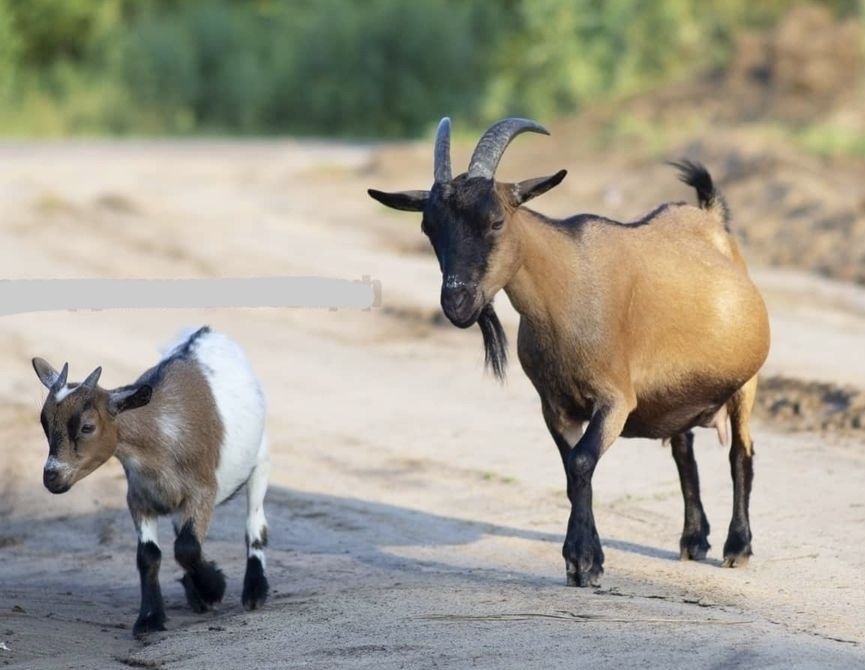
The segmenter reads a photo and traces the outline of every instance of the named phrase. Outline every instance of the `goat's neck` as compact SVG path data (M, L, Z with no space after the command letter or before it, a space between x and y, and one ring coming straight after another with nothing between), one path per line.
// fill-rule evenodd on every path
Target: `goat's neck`
M120 413L115 420L118 436L118 444L115 454L124 466L132 462L145 465L152 465L160 459L159 435L155 434L156 430L156 425L153 419L152 407L147 406L136 410Z
M515 309L526 319L538 327L554 326L557 319L568 313L567 306L579 291L582 283L580 272L583 262L581 250L578 242L566 233L545 221L532 211L520 210L517 214L515 233L519 235L518 245L520 260L517 269L504 289Z

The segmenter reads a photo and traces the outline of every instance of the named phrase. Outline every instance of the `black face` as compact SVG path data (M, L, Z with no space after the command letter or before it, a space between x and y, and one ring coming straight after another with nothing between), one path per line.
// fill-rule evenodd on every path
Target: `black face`
M483 294L482 282L488 268L489 260L505 225L506 211L496 194L493 180L481 178L469 178L461 174L449 184L436 184L430 192L423 213L422 230L429 238L437 256L442 273L441 306L448 319L456 326L466 328L474 324L482 311L492 298Z

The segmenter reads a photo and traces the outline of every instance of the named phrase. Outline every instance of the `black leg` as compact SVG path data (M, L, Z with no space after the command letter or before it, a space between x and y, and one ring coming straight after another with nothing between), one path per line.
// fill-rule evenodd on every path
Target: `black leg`
M556 424L555 415L545 403L542 410L546 425L558 449L566 477L567 495L570 500L570 477L568 473L568 457L574 445L571 441L562 434ZM571 426L572 432L578 433L578 436L572 436L571 438L575 443L582 434L582 422L571 422Z
M193 611L202 612L209 610L216 603L222 600L226 585L224 574L218 568L214 562L207 562L203 560L200 541L195 534L192 521L185 523L178 532L175 542L175 558L185 571L182 581L188 602Z
M133 635L138 638L142 637L151 632L165 630L165 618L164 606L158 576L161 560L161 551L153 541L139 542L137 552L137 566L140 574L141 596L141 602L139 615L133 627Z
M247 561L242 594L242 603L245 609L252 610L260 608L267 599L269 587L265 572L265 550L268 540L267 528L263 505L266 493L269 470L269 461L263 460L256 465L247 483L247 530L246 535Z
M684 527L680 542L680 556L682 560L702 560L710 547L708 540L710 528L701 502L698 471L693 451L693 433L689 431L672 437L671 442L672 453L678 470L684 502Z
M267 544L266 528L260 533L261 537L250 542L249 536L246 537L247 549L247 561L242 594L242 603L245 609L252 610L259 608L265 603L269 590L269 585L264 568L264 549Z
M750 433L749 425L750 415L756 395L757 381L756 376L736 392L727 405L730 418L732 441L729 455L733 485L733 512L726 541L724 547L724 567L744 566L749 560L752 554L749 506L753 477L753 443Z
M595 523L592 507L592 477L599 458L620 434L628 416L635 405L635 399L632 392L611 395L605 399L597 399L592 417L573 448L562 433L582 429L582 422L559 418L545 404L544 415L548 428L558 447L565 467L568 497L571 503L571 509L565 541L562 550L566 565L567 585L572 586L584 586L597 585L603 572L604 555Z
M753 478L753 444L746 446L734 438L730 453L730 461L734 492L733 513L727 538L724 547L724 567L733 567L745 565L752 554L751 541L751 533L749 515L749 504Z
M571 504L571 510L565 542L563 546L563 554L566 564L567 582L569 586L597 586L603 571L604 555L596 528L592 508L592 477L601 452L601 417L595 417L590 422L586 431L575 447L567 454L566 471L568 478L568 493Z

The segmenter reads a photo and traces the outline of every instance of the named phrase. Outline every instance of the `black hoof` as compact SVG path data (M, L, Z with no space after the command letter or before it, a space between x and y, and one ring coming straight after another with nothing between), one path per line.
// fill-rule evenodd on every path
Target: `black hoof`
M604 555L599 540L596 538L585 546L578 548L575 543L566 542L563 551L566 564L566 571L567 585L577 587L595 587L600 585L600 578L603 573L603 567Z
M246 610L255 610L262 606L266 601L269 591L269 585L261 561L256 557L248 558L244 582L242 596L242 604Z
M181 580L185 591L188 603L193 611L200 613L210 610L212 606L222 600L226 586L224 574L217 568L214 562L202 563L193 570L186 572Z
M599 568L595 571L581 572L571 572L571 567L566 565L566 582L569 587L600 587L600 578L603 573L603 568Z
M743 567L747 565L752 554L750 533L740 532L731 532L725 543L724 550L724 559L722 565L724 567Z
M145 637L150 633L164 631L166 630L165 625L166 618L163 611L150 612L145 615L139 615L133 627L133 636L138 639Z
M686 528L681 537L680 542L680 556L681 560L703 560L711 546L708 541L709 529L708 521L703 517L701 524L699 529L689 530Z
M711 547L707 540L700 538L687 538L683 537L680 543L680 559L684 561L693 560L700 561L705 559L708 551Z

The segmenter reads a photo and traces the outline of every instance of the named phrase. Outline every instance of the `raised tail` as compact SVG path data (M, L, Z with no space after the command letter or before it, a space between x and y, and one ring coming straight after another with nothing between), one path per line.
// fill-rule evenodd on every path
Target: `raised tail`
M731 229L730 213L724 197L715 187L712 179L707 169L701 163L684 159L669 163L680 171L679 177L681 181L695 188L697 195L699 206L717 218L729 233Z

